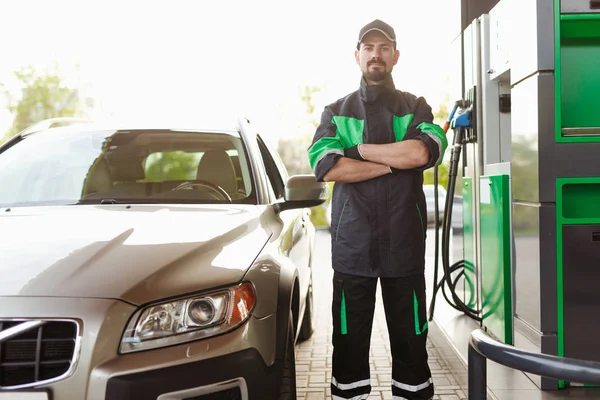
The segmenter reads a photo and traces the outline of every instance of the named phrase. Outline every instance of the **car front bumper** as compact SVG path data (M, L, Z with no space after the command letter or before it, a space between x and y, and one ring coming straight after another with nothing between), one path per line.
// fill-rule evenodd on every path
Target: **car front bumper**
M76 321L80 327L80 334L73 365L69 373L55 381L18 388L24 392L38 390L47 391L51 400L130 400L158 399L162 400L201 399L206 395L211 399L224 399L273 398L267 391L277 387L278 378L275 364L276 319L274 314L259 319L252 317L241 326L230 332L202 340L156 349L119 355L118 350L122 334L130 317L136 310L136 306L117 300L95 299L0 297L0 319L68 319ZM7 392L15 394L13 390L0 389L0 400L9 396Z

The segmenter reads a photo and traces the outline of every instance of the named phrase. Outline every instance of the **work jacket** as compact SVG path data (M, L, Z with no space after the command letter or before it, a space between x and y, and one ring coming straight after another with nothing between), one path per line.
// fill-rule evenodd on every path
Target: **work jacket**
M308 153L309 162L318 181L322 181L326 174L344 154L344 150L359 144L383 144L412 139L423 141L429 149L430 157L426 165L411 170L396 170L392 173L357 183L335 182L332 196L331 225L332 261L334 270L349 274L376 277L404 277L423 273L427 224L426 205L423 190L423 171L437 164L442 160L447 144L443 129L434 123L431 108L424 99L396 89L391 77L383 85L367 85L363 77L358 90L325 107Z

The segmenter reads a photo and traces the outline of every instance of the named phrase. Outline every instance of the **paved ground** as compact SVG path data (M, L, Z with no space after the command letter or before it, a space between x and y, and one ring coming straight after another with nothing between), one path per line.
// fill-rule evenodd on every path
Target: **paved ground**
M315 400L330 399L329 383L331 376L331 285L332 271L330 265L330 237L327 231L317 231L317 258L324 261L314 266L314 288L316 319L315 333L310 340L299 345L296 350L297 384L298 399ZM435 324L430 323L428 342L429 362L435 386L435 399L444 400L453 400L466 399L467 387L467 379L466 368ZM371 344L371 378L372 392L368 399L392 399L391 388L391 355L384 312L380 294L379 293Z

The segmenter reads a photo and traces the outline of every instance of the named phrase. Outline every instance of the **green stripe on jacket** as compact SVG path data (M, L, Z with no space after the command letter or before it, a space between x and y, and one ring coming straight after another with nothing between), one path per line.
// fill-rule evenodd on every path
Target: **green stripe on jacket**
M440 154L439 161L441 161L448 146L448 141L445 133L443 129L439 125L431 123L423 122L417 126L417 129L421 130L421 132L429 134L437 138L441 144Z
M341 153L343 156L343 150L363 142L364 120L342 116L334 116L331 120L336 127L335 136L326 136L319 139L312 145L308 152L310 166L314 170L319 160L329 153Z
M401 117L394 115L393 118L393 129L395 137L397 142L402 141L407 132L408 128L414 117L414 114L408 114Z

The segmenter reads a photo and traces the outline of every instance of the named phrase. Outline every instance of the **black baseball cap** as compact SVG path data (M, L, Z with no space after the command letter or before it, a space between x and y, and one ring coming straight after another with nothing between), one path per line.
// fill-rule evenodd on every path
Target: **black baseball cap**
M389 40L395 43L396 41L395 31L391 26L384 22L378 19L377 19L365 25L360 31L357 44L357 48L359 48L364 36L370 32L375 30L381 32Z

